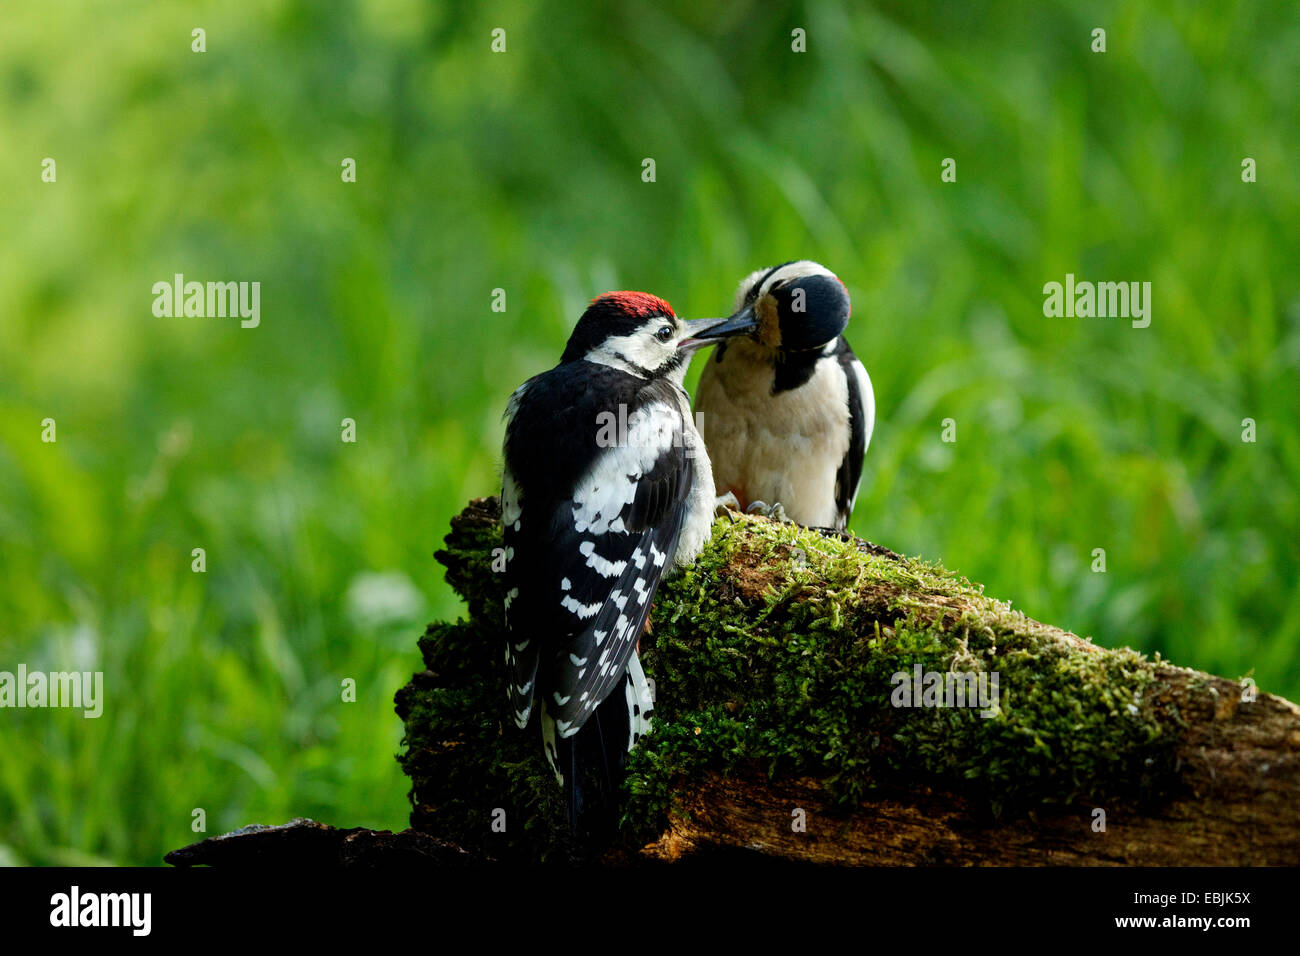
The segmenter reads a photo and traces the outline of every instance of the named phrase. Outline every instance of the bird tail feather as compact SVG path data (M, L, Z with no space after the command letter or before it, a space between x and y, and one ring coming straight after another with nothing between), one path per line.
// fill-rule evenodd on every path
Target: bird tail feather
M577 733L567 737L557 736L554 721L543 704L541 717L545 752L562 790L571 831L579 844L590 845L607 840L617 828L619 793L626 770L628 750L649 730L649 688L642 669L634 654L624 678L623 692L612 692L596 709Z

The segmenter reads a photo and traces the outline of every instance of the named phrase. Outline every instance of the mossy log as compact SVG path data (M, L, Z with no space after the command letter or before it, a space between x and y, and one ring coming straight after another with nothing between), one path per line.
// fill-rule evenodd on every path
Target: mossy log
M165 855L164 862L178 867L211 866L268 869L292 868L300 870L345 869L402 869L421 868L441 870L463 868L478 862L459 847L411 829L396 833L359 828L340 829L305 818L296 818L283 825L269 826L254 824L171 851Z
M1019 613L956 574L846 535L828 535L759 517L737 516L715 521L712 540L694 567L661 585L640 654L656 690L655 729L631 755L619 841L604 852L605 861L680 860L724 853L833 864L1000 864L1255 865L1300 863L1300 707L1244 683L1189 670L1124 649L1108 649ZM501 547L498 501L477 498L456 518L438 559L469 608L467 619L430 625L420 644L426 666L396 697L406 730L400 762L411 779L412 826L485 859L537 861L569 856L559 791L544 762L536 725L518 731L506 711L500 576L493 572L493 549ZM975 703L926 695L936 683L962 685L946 674L984 675L990 696Z

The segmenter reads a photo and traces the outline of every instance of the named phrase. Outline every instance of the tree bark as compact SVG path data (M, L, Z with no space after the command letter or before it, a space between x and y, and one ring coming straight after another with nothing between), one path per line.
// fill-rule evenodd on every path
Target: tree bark
M656 726L630 762L625 840L606 859L678 861L720 854L755 854L778 860L853 865L1300 865L1300 707L1252 686L1110 649L1025 617L953 574L846 535L820 535L753 516L715 523L714 538L696 568L660 588L641 655L656 686ZM431 626L421 644L427 666L396 697L407 730L401 762L412 779L412 826L486 857L536 859L562 852L564 837L557 790L542 761L535 727L519 732L507 718L501 648L506 640L500 611L498 504L479 498L454 519L441 560L450 584L469 602L467 620ZM903 682L919 673L1002 673L1001 702L985 709L898 704Z
M469 867L476 862L461 848L410 829L396 833L359 828L339 829L304 818L297 818L283 825L269 826L254 824L171 851L163 859L176 867L207 866L270 869L443 869Z

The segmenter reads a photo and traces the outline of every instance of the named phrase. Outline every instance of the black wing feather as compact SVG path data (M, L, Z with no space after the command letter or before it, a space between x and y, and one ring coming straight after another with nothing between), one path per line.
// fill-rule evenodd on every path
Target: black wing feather
M836 474L836 504L842 529L847 527L861 479L867 441L864 400L854 366L857 360L846 339L842 335L833 354L839 363L847 381L850 436L849 446Z
M544 697L561 736L575 734L605 697L621 684L625 668L644 627L654 593L675 552L693 478L693 466L682 442L679 391L667 381L652 382L594 365L577 374L567 365L528 382L527 390L506 430L506 470L521 492L519 527L506 522L504 540L507 549L506 590L515 594L507 611L512 704L525 721L533 700ZM620 447L600 448L595 442L597 413L616 412L620 403L626 408L657 406L677 410L673 419L664 419L672 438L640 475L635 467L623 479L635 483L631 501L623 502L613 528L594 529L576 520L587 470L574 468L574 462L598 462L604 470L621 456L632 466L635 460Z

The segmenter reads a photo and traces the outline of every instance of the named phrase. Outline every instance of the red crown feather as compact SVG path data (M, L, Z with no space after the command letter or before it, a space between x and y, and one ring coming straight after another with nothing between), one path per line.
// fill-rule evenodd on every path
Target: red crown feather
M637 291L616 291L603 294L592 300L592 305L604 302L610 303L622 313L637 318L647 318L655 315L676 316L668 302L654 295Z

